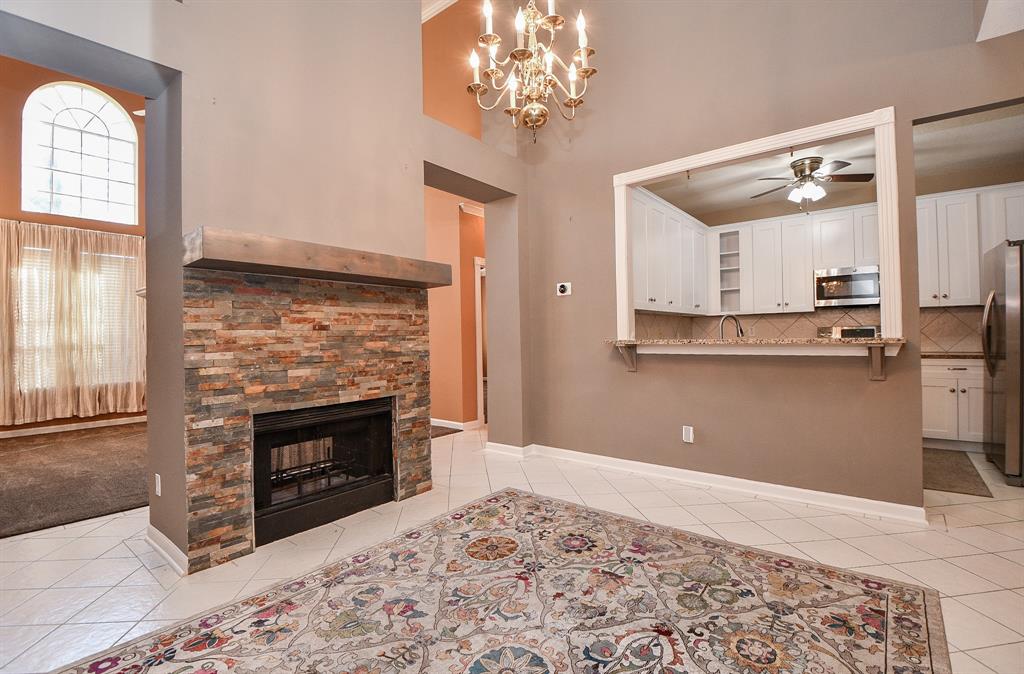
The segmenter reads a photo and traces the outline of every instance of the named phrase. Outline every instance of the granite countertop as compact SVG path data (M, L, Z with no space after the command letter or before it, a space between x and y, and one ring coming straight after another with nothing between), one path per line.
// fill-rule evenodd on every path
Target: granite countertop
M607 339L606 343L616 346L650 346L657 345L661 346L682 345L767 345L773 346L784 345L845 345L855 346L872 345L892 345L905 344L906 340L902 338L769 338L746 337L742 338L710 339L675 338L657 339L639 339L625 340Z
M980 360L984 358L983 353L922 353L921 356L924 359L976 359Z

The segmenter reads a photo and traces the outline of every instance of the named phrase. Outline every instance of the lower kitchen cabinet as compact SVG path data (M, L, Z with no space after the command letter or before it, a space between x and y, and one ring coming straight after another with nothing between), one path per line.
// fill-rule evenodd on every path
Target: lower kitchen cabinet
M974 442L982 442L984 430L984 382L980 368L973 364L969 367L963 366L945 367L923 365L922 386L922 407L923 437Z

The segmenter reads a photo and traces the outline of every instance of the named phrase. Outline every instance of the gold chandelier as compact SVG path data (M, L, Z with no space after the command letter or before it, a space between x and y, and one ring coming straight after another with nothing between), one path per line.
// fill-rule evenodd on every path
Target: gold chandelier
M588 44L585 20L581 10L576 21L578 45L568 65L553 50L556 33L563 27L566 20L555 12L555 0L547 0L547 15L538 10L534 0L530 0L525 8L519 8L515 18L516 45L503 60L498 57L498 49L503 40L493 31L493 10L490 0L484 0L485 33L478 38L478 45L486 50L488 65L483 74L491 86L481 81L480 58L475 48L470 54L470 63L473 69L473 82L467 88L470 94L475 96L480 109L491 111L507 100L507 106L503 111L511 118L514 129L522 125L532 130L536 141L536 131L547 123L550 113L546 104L551 97L563 118L570 121L575 117L576 108L582 105L589 78L597 72L589 63L595 52ZM565 71L569 86L565 86L553 70L556 63ZM496 99L489 106L481 99L492 89L498 93ZM550 35L546 45L538 36L539 29L545 29ZM558 89L568 97L560 103ZM510 71L507 77L502 69L507 66ZM578 80L582 80L582 88L578 90Z

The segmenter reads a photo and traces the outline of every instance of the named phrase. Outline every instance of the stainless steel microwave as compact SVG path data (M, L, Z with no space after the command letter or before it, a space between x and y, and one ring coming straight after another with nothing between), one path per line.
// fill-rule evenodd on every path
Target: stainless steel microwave
M814 270L815 307L876 305L880 303L880 290L879 269L877 265Z

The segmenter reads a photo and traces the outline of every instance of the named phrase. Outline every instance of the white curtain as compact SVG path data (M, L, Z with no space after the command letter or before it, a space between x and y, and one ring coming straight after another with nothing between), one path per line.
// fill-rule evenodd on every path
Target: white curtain
M145 410L145 305L135 292L145 286L144 238L140 237L0 219L0 369L0 426L65 418Z

